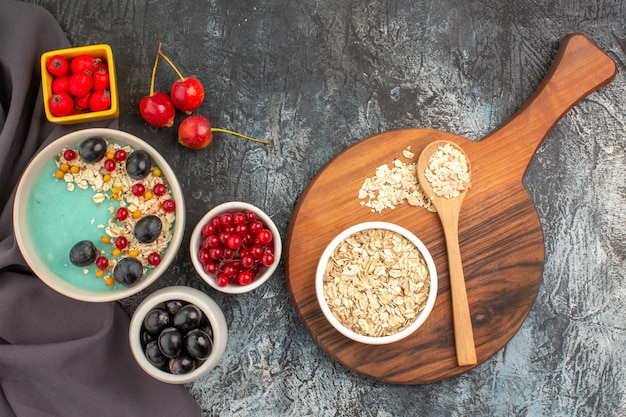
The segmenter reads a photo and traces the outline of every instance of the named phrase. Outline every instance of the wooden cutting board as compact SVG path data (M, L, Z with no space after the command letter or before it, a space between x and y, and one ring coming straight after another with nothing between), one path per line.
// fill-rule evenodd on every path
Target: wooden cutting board
M474 366L458 367L456 361L451 310L451 302L444 235L437 214L405 204L376 213L359 203L358 192L366 178L373 176L376 167L400 159L407 163L414 162L425 145L436 140L450 140L460 145L466 152L472 167L472 186L466 197L460 216L459 236L475 340L478 365L490 358L512 338L527 317L540 287L544 262L544 245L540 222L533 203L522 181L532 157L544 138L562 116L584 97L612 80L616 71L615 62L583 35L573 33L563 39L549 73L529 101L506 123L482 140L474 141L446 132L424 129L404 129L382 133L363 140L341 152L316 175L299 198L289 225L285 246L285 270L290 297L298 316L318 345L334 359L359 374L389 383L410 384L427 383L455 376L467 371ZM324 317L316 300L314 278L318 259L325 247L340 230L360 222L373 220L390 221L413 231L430 250L437 268L439 280L438 297L433 311L422 327L408 338L394 344L374 346L353 342L334 330ZM404 159L401 152L409 147L416 156L414 161Z

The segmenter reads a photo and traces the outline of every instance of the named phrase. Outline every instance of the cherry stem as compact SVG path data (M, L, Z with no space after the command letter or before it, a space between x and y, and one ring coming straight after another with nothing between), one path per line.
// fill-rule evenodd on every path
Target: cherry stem
M157 67L159 58L159 54L157 53L153 67L152 74L151 82L150 87L150 96L154 95L154 91L155 77ZM159 51L161 47L161 43L159 43Z
M180 72L174 64L161 50L161 45L159 45L159 49L158 52L168 63L174 70L182 81L185 79L181 72Z
M218 128L213 128L212 126L211 131L213 132L217 132L230 134L236 136L250 140L254 142L265 144L269 144L269 140L263 140L252 138L236 132L224 129Z

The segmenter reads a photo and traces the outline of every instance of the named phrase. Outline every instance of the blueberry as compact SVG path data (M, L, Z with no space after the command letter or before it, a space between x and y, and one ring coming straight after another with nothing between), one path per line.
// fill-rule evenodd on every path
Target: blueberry
M149 215L140 219L136 224L134 230L134 234L138 241L142 243L150 243L156 240L159 236L161 232L162 228L162 223L159 217L153 215Z
M169 364L169 369L172 374L184 374L190 372L194 370L196 365L195 361L187 355L182 355L175 358L170 359Z
M92 242L87 240L83 240L75 244L71 249L69 257L71 262L75 265L79 267L83 267L92 264L96 259L98 255L97 250L95 246Z
M176 328L172 327L168 327L161 332L158 339L158 344L159 348L164 355L169 358L174 358L180 355L182 351L184 342L183 336L181 334Z
M212 341L210 336L205 332L199 329L194 329L185 334L185 343L187 351L192 357L198 360L206 360L209 356L212 350Z
M127 158L126 165L126 169L129 176L134 179L139 180L143 179L150 173L151 169L151 159L147 152L143 150L134 150Z
M87 139L82 142L79 146L79 154L82 160L89 163L94 163L99 161L105 156L107 147L105 140L101 137L96 136Z
M136 259L132 258L124 258L119 261L115 267L113 272L115 280L119 283L125 286L130 286L140 279L143 274L143 267L140 261Z

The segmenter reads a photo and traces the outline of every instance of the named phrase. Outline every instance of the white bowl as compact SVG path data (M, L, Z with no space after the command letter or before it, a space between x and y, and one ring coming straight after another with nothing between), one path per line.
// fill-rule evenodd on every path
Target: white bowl
M282 243L280 235L276 226L269 216L256 206L248 203L235 201L221 204L206 213L193 230L190 241L190 254L192 262L197 272L206 283L215 289L224 293L233 294L239 294L251 291L259 287L269 279L276 269L279 263L282 252ZM229 284L225 286L219 286L216 282L215 275L206 272L197 256L202 242L202 228L212 217L229 212L234 213L247 210L253 211L257 217L271 232L273 236L275 262L271 266L267 267L261 266L258 275L250 284L246 285Z
M337 235L327 246L320 257L316 271L315 284L316 296L321 309L325 317L335 329L343 335L357 342L374 345L380 345L396 342L409 336L417 330L425 321L434 307L438 289L438 283L436 270L433 259L425 245L412 233L406 229L398 225L386 222L374 221L361 223L348 228ZM403 236L415 245L423 257L429 272L430 286L424 309L420 312L411 324L396 333L379 337L363 335L354 331L343 325L331 310L324 294L324 284L323 280L328 261L338 245L351 235L369 229L383 229L398 233Z
M185 211L182 191L174 173L166 161L154 148L135 136L118 130L102 128L94 128L75 131L57 139L39 152L29 164L21 178L16 192L13 216L15 234L18 246L28 265L41 280L53 289L64 295L78 300L92 302L105 302L123 299L141 291L156 281L172 262L178 252L183 236L185 224ZM170 187L172 197L176 205L172 238L165 252L161 254L161 262L131 286L117 285L113 288L96 288L80 287L69 282L60 271L53 272L52 268L34 248L34 234L30 231L27 207L32 188L42 170L59 153L66 147L75 145L92 136L98 136L131 146L132 148L145 150L150 156L154 165L160 169ZM52 232L61 236L65 233L65 229L72 226L59 221L57 215L51 210L49 222L56 223ZM70 212L66 221L71 223L75 214ZM97 279L91 274L87 274L84 279ZM69 253L63 262L69 264ZM64 189L58 198L64 198ZM62 208L71 211L72 207ZM96 233L88 226L91 233ZM68 266L72 268L79 268L72 265Z
M208 295L196 289L183 286L174 286L161 289L151 294L142 301L133 314L129 328L129 341L132 354L139 365L147 374L160 381L172 384L183 384L191 382L207 374L218 365L226 347L228 336L228 328L222 310ZM189 373L177 375L161 370L148 361L145 355L141 339L142 325L145 317L152 309L172 300L177 300L196 305L207 317L213 332L213 341L211 354L202 364Z

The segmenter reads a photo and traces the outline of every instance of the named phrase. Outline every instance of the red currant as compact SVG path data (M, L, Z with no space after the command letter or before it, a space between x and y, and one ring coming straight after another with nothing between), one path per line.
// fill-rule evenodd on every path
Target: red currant
M207 236L207 238L203 241L203 245L202 246L206 248L214 248L218 247L220 243L219 239L217 235L212 234L212 235Z
M108 267L109 263L108 259L104 256L99 256L96 260L96 265L99 269L104 270Z
M221 272L216 275L216 282L218 286L224 287L228 285L229 281L228 277L223 273Z
M154 195L158 196L162 196L166 194L167 190L167 189L166 185L162 183L158 183L153 187L153 191Z
M247 221L245 214L241 212L238 212L233 215L233 222L236 226L241 225L245 225L245 224Z
M215 233L215 227L209 222L205 224L204 224L201 231L202 235L207 236L209 236Z
M106 171L111 172L115 170L117 164L116 163L113 159L106 159L103 165Z
M115 240L115 245L118 249L122 249L126 248L128 244L128 240L126 237L122 236L118 236Z
M226 245L227 245L228 238L230 237L231 233L230 233L226 231L222 231L219 235L219 240L221 244Z
M225 227L230 227L233 223L233 216L232 214L227 212L228 213L225 213L220 216L220 220L221 224Z
M145 192L145 187L143 184L139 183L135 183L131 188L132 194L138 197L143 196Z
M222 225L221 220L219 216L214 216L216 217L211 218L209 222L214 228L217 232L218 231L222 229Z
M77 155L75 151L71 149L68 149L64 151L63 155L65 159L65 160L70 161L75 159Z
M249 223L255 220L256 218L256 214L252 211L247 211L244 213Z
M223 254L223 249L220 247L215 247L217 248L213 248L209 249L210 258L213 260L219 260L222 258Z
M271 266L274 262L275 258L274 259L274 254L269 252L265 252L262 256L260 260L262 265L267 267Z
M169 212L174 212L176 208L176 205L174 201L170 199L169 199L162 202L162 207L164 211Z
M197 256L199 261L203 264L205 264L210 261L211 258L208 250L203 248L199 250Z
M242 237L246 236L248 233L248 226L244 224L240 224L235 226L235 231L233 232Z
M251 221L248 227L249 227L249 231L254 235L256 235L263 229L263 225L260 221L256 220L252 220L254 221Z
M256 259L260 259L262 256L264 252L264 250L261 245L257 244L255 244L255 245L251 247L251 251L250 252L252 256Z
M243 286L248 285L252 282L254 278L251 272L252 271L242 271L237 274L237 282L241 285Z
M237 272L237 268L231 263L227 263L222 267L222 271L221 272L225 274L228 278L235 276Z
M223 248L223 258L226 259L232 259L235 254L234 250L227 247L225 248Z
M235 250L239 249L242 245L242 237L236 234L231 234L227 239L226 243L229 249Z
M127 219L129 214L128 209L124 207L120 207L116 212L116 217L118 221L123 221Z
M214 262L208 261L210 262L205 263L203 266L204 271L209 274L215 274L217 270L217 264Z
M244 269L248 269L254 266L255 260L255 258L250 254L246 254L248 255L241 255L240 259L241 265Z
M119 162L124 162L127 158L127 152L123 149L118 149L114 154L114 159Z
M149 254L147 259L149 264L152 266L156 266L160 264L161 260L161 256L156 252L153 252Z
M263 229L258 232L257 237L258 240L261 245L265 245L272 241L272 234L270 230L266 229Z

